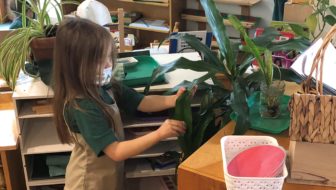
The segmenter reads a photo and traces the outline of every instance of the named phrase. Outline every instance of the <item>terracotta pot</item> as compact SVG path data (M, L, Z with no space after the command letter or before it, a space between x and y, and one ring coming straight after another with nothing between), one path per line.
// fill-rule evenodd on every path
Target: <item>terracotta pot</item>
M56 37L49 37L47 38L37 38L33 39L30 45L34 59L34 61L48 60L52 60L53 58L53 49Z

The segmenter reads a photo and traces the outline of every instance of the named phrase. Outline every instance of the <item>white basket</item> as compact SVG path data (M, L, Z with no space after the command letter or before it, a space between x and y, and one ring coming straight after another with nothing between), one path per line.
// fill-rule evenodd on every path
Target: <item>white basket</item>
M249 148L260 145L273 145L278 146L277 140L275 138L267 136L226 136L221 139L221 146L223 162L224 174L226 186L228 190L281 190L283 185L284 180L288 174L287 169L285 163L283 170L282 175L278 177L270 177L266 178L256 177L236 177L228 174L227 168L227 164L239 153Z

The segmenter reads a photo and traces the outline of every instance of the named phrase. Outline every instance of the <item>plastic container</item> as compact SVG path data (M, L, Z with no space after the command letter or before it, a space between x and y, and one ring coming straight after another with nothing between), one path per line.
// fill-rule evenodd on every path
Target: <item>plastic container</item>
M281 175L277 177L269 177L265 178L255 177L236 177L229 174L227 170L227 166L230 161L239 153L251 147L262 145L273 145L277 146L278 144L276 139L272 137L266 136L226 136L221 139L221 147L222 153L224 174L226 186L228 190L281 190L284 182L284 180L288 176L288 172L285 163L283 167L283 171Z

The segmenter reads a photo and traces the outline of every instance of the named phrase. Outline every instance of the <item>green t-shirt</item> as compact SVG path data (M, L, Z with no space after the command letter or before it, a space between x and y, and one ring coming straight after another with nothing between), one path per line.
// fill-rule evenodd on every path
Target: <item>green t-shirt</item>
M97 104L90 100L85 98L83 99L76 99L78 105L82 110L77 109L72 107L67 107L65 114L65 118L71 130L76 133L80 133L82 135L86 142L96 154L98 156L104 155L103 151L105 147L114 142L118 140L117 139L112 127L109 125L108 120L104 115L102 111ZM118 105L120 105L119 109L122 109L127 114L133 114L137 109L137 108L144 96L138 93L132 89L125 86L121 86L121 94ZM109 104L113 104L114 100L110 97L106 91L110 86L104 86L99 89L100 96L105 103Z

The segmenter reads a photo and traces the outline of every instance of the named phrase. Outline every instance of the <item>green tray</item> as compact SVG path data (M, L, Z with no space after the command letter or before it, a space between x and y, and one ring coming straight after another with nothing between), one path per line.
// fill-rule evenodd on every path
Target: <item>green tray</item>
M137 64L131 67L125 67L124 70L126 76L125 77L123 81L124 84L131 87L135 87L147 85L150 81L152 74L153 70L159 66L157 62L150 56L134 56L134 58L138 60ZM165 80L164 75L160 75L154 82L156 84L165 83Z
M288 110L287 110L289 99L290 101L290 96L288 96L284 95L281 100L281 104L280 107L281 111L281 115L277 118L273 119L267 118L261 118L259 111L259 106L260 92L254 92L248 99L248 105L250 109L250 114L251 129L253 129L267 133L278 134L285 130L289 128L290 120L290 115ZM236 114L233 111L230 116L231 120L236 120L237 118Z

